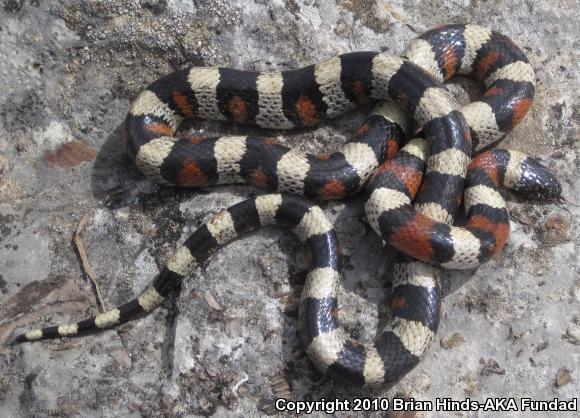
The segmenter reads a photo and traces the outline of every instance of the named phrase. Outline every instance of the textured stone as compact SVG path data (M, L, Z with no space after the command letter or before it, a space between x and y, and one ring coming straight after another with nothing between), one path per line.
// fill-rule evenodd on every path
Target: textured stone
M578 107L579 73L577 5L569 0L546 2L417 1L413 2L306 0L277 1L247 0L187 1L115 0L78 1L50 0L42 1L5 1L0 8L0 331L0 347L11 332L64 321L71 322L98 310L91 284L84 277L70 239L80 218L90 212L90 221L81 237L108 309L143 291L181 242L213 213L256 193L248 186L217 187L208 192L174 190L148 182L132 165L123 150L121 125L131 102L145 86L173 70L190 65L218 65L266 71L295 68L355 50L386 50L399 55L411 39L425 30L447 22L474 22L506 33L525 50L536 72L537 94L530 113L502 144L540 156L562 178L565 197L574 203L580 197ZM228 245L190 276L178 294L147 316L114 330L61 343L53 341L0 349L2 415L19 417L60 415L105 416L255 416L266 413L273 398L272 379L281 375L296 400L359 396L390 397L399 393L425 400L440 397L484 399L491 396L545 399L547 393L566 400L579 393L577 335L579 246L578 207L530 203L508 197L509 212L525 214L525 226L515 219L505 253L473 273L444 273L443 313L438 340L415 370L392 387L364 391L340 388L318 374L301 349L295 312L284 307L300 293L304 253L292 238L275 229L266 229ZM340 295L340 316L348 331L362 339L371 339L389 316L384 310L392 255L384 252L380 241L363 221L361 199L322 205L338 230L345 261L345 274ZM346 142L364 116L356 112L316 128L289 134L214 122L199 122L182 127L202 134L265 135L302 150L328 152ZM497 359L504 374L481 375L480 359ZM554 378L557 370L570 370L571 380L554 389ZM66 164L49 164L43 158L60 150ZM62 300L57 296L64 279L75 298ZM54 289L50 298L27 294L32 289ZM200 295L211 294L223 310L212 309ZM71 140L82 145L82 152L69 152ZM446 339L456 333L465 340L460 344ZM117 349L127 354L111 356Z

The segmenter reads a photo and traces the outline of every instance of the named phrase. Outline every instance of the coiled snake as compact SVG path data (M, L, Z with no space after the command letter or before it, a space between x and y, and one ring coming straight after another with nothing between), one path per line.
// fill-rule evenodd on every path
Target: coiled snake
M267 190L286 193L261 195L220 212L185 241L145 292L121 306L83 321L31 331L16 337L19 342L78 335L124 323L156 308L191 270L218 248L246 232L272 223L291 231L311 249L312 257L300 304L301 334L307 354L319 369L342 383L355 385L376 384L395 381L417 364L433 339L438 327L440 305L439 268L472 269L503 249L509 232L508 215L498 188L503 186L546 199L561 196L561 186L550 172L534 160L518 152L503 150L486 151L471 161L471 154L493 143L520 122L531 106L534 90L534 71L523 53L508 37L476 25L449 25L430 30L411 43L403 58L375 52L350 52L317 64L291 71L259 73L223 68L192 68L180 70L156 81L136 98L125 121L124 138L129 153L144 174L162 184L187 187L246 182ZM337 237L332 225L319 207L293 194L319 199L340 199L356 194L364 188L366 218L384 242L402 252L394 267L393 293L389 302L394 318L373 342L364 344L349 338L339 325L337 297L341 268ZM187 118L207 118L280 129L303 127L380 101L352 141L333 154L311 155L287 148L268 139L249 137L173 137L180 123ZM462 108L441 83L457 74L469 75L484 84L487 89L480 99ZM465 227L451 226L462 200L468 217ZM416 134L398 153L407 131ZM412 118L412 129L408 130L407 114Z

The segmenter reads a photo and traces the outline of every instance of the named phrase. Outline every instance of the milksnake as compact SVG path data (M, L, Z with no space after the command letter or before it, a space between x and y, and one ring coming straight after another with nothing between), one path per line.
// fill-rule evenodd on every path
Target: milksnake
M15 342L79 335L124 323L159 306L173 289L215 250L248 231L273 224L291 231L310 248L312 256L299 308L301 336L310 359L322 371L343 384L368 385L395 381L415 366L434 338L440 315L439 268L472 269L503 249L509 233L508 214L498 188L502 186L542 198L560 197L561 187L553 175L535 160L521 153L504 150L486 151L471 161L471 154L493 143L520 122L531 106L534 90L534 72L523 52L507 37L477 25L446 25L427 32L411 43L403 58L375 52L351 52L314 65L291 71L259 73L215 67L182 69L156 81L138 96L125 120L124 137L129 154L143 173L161 184L189 187L245 182L267 190L288 193L262 195L230 207L199 228L179 247L150 287L138 297L114 309L83 321L30 331L16 337ZM394 281L389 303L394 318L373 342L364 344L349 338L339 325L337 296L341 270L339 246L333 226L319 207L294 194L319 199L340 199L359 193L364 188L366 218L385 243L402 252L393 269ZM380 102L358 131L354 140L333 154L311 155L288 148L269 139L237 136L207 138L198 136L173 137L182 120L192 118L224 120L270 128L287 129L309 126L358 107ZM486 91L480 99L462 108L441 84L456 74L470 75L485 85ZM463 200L468 219L464 227L450 226ZM416 136L397 152L407 133Z

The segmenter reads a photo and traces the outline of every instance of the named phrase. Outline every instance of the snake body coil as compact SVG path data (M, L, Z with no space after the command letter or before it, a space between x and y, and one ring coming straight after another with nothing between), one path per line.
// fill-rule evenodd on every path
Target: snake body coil
M312 257L300 305L301 335L308 354L318 368L346 385L378 384L395 380L414 367L433 339L439 323L440 293L438 268L473 268L501 250L507 241L509 229L507 212L498 188L503 186L548 198L561 195L560 186L550 172L524 154L503 150L489 151L471 160L471 153L495 142L520 121L531 106L534 90L534 73L524 54L509 38L476 25L448 25L427 32L408 46L405 59L378 52L347 53L315 65L283 72L259 73L221 68L193 68L181 70L156 81L136 98L126 119L124 134L127 149L139 168L152 179L163 184L188 187L204 187L216 184L247 182L263 189L322 199L340 199L357 193L367 184L365 210L371 226L387 243L404 253L395 264L391 306L394 318L372 343L363 344L349 338L339 326L337 296L341 269L336 234L321 209L298 197L277 194L260 196L229 208L201 227L180 247L150 287L137 298L113 310L81 322L35 330L16 337L17 342L76 335L126 322L157 307L180 281L213 251L243 233L271 223L293 231L311 249ZM264 139L252 137L173 137L182 120L196 117L284 129L307 126L374 102L381 102L357 132L355 139L331 155L308 155ZM456 74L469 74L487 87L481 99L461 108L441 83ZM396 102L412 119L413 132L422 137L411 141L395 156L408 128L408 119L386 99ZM463 199L467 213L466 227L450 226Z

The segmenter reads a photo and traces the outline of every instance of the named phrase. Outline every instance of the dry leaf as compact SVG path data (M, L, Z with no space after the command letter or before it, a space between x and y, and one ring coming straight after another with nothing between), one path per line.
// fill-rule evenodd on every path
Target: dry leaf
M219 304L211 293L212 292L206 291L205 294L205 300L209 307L217 311L223 311L223 307Z
M567 384L571 382L572 380L569 369L564 368L560 368L557 372L555 382L556 386L562 386Z

